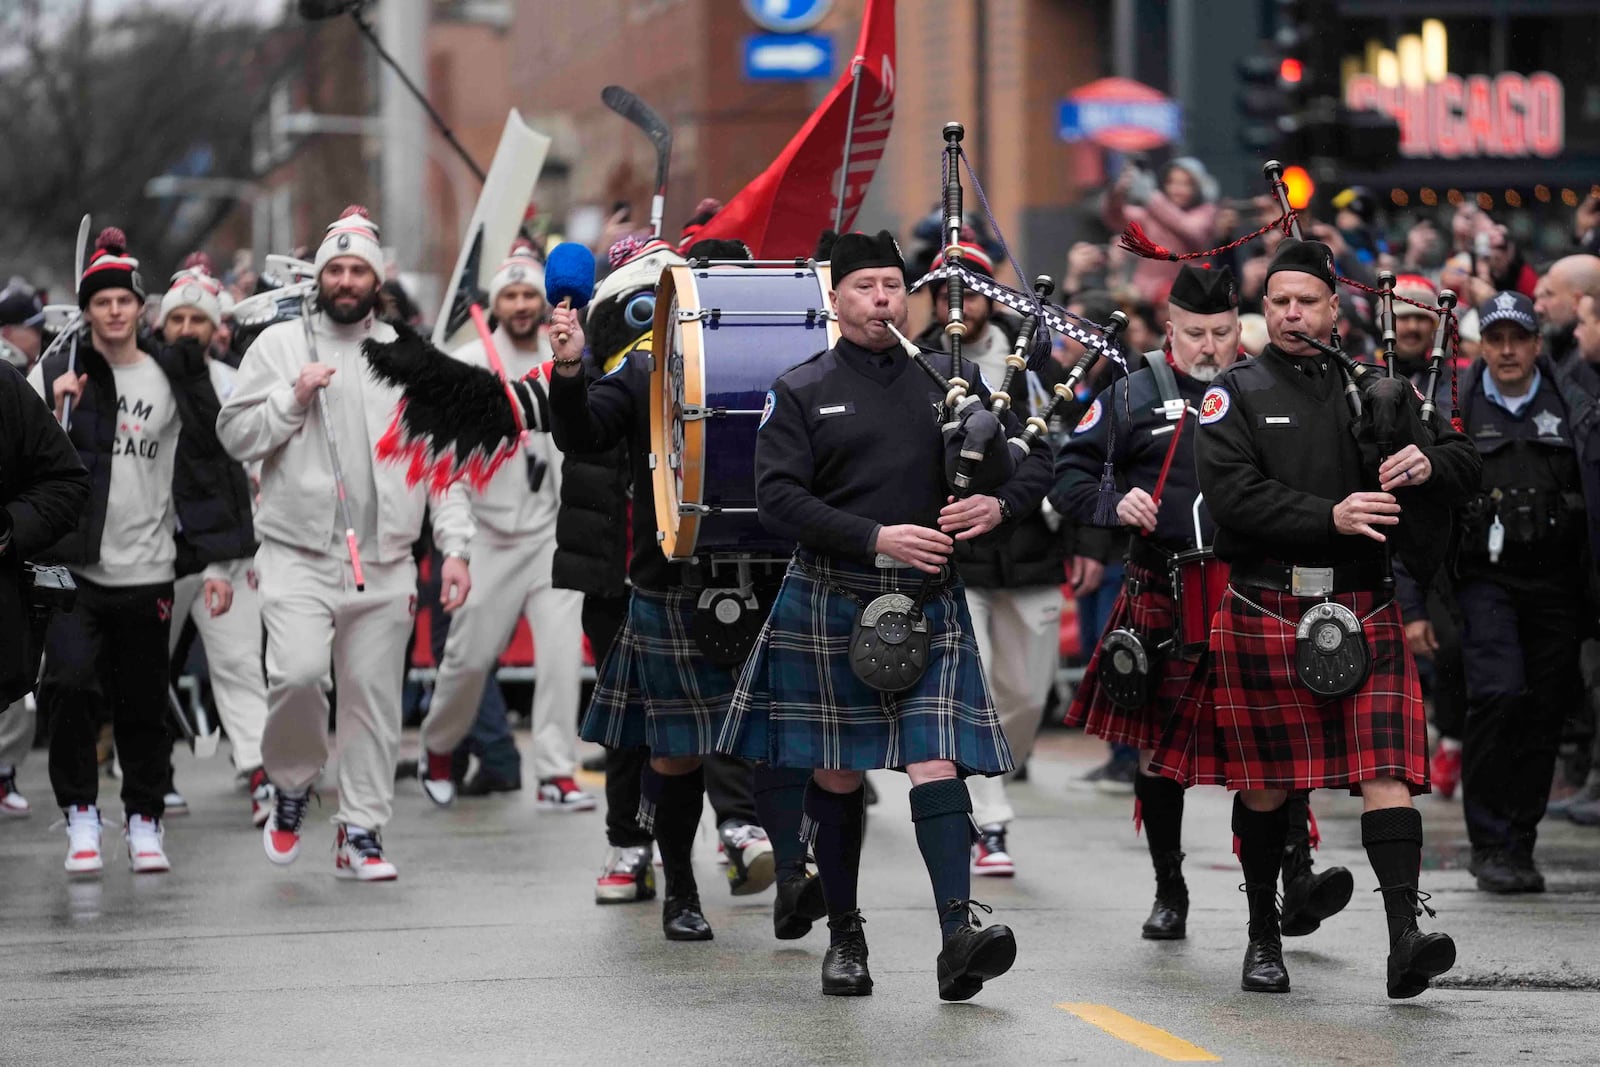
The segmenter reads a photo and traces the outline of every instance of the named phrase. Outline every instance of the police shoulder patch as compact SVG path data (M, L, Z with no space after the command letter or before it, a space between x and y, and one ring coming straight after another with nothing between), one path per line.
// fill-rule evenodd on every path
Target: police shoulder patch
M1225 417L1231 406L1231 396L1224 387L1213 385L1206 393L1201 402L1199 416L1199 424L1206 425L1214 423Z
M762 411L758 425L758 430L766 425L773 413L776 399L774 390L769 390L766 395Z
M1104 409L1103 401L1097 398L1085 412L1074 429L1074 433L1084 433L1095 427L1102 418Z

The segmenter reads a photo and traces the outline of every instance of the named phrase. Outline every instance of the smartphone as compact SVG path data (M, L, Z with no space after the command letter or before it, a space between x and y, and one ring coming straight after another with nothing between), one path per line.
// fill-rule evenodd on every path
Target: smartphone
M631 205L629 201L623 200L615 200L611 207L611 215L618 215L620 212L620 221L625 222L631 222Z

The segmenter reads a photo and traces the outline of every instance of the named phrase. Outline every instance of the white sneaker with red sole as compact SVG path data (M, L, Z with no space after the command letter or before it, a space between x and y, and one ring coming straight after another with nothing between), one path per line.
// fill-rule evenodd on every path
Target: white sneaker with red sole
M159 819L138 815L133 815L128 818L125 828L125 837L131 869L136 873L164 873L170 871L171 865L164 851L164 830Z
M450 753L441 754L425 751L422 758L418 760L418 777L424 793L438 807L448 807L454 802L456 795L456 786L452 776L452 759Z
M103 869L103 860L101 852L101 822L98 810L94 805L70 808L66 812L67 819L66 828L69 839L69 851L64 865L67 873L74 875L99 875Z
M0 774L0 817L11 818L22 818L31 815L31 804L16 788L15 769L11 768Z
M549 811L572 812L592 811L597 807L596 799L580 789L571 777L559 777L540 781L535 796L536 808Z
M258 828L264 826L272 812L275 792L263 768L257 768L250 773L249 781L252 825Z
M978 839L974 845L971 873L978 876L1001 877L1012 877L1015 873L1014 862L1007 852L1005 827L999 824L979 828Z
M349 825L340 825L335 846L336 865L335 874L340 878L369 882L396 880L397 868L384 857L380 838L376 832Z
M275 792L272 809L263 827L263 841L264 849L270 861L279 865L291 864L297 857L300 847L301 829L310 798L309 791L296 794L280 789Z

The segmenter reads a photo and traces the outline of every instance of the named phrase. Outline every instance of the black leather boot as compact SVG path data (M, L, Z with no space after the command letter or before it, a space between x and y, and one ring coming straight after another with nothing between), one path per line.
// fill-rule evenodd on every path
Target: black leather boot
M677 863L666 861L664 865L665 887L662 920L665 937L671 941L707 941L713 939L713 932L703 913L692 868L688 862Z
M1282 868L1283 902L1280 926L1282 937L1305 936L1317 930L1322 921L1340 912L1348 903L1353 893L1354 884L1351 872L1341 867L1330 867L1320 873L1313 871L1307 813L1308 799L1303 796L1292 796L1286 801L1287 821Z
M1245 992L1287 993L1290 989L1289 976L1283 959L1275 885L1257 885L1248 883L1240 887L1247 895L1250 917L1248 932L1249 939L1242 970L1241 987Z
M798 939L809 933L814 922L825 917L827 910L820 878L802 869L778 882L774 905L774 928L776 938L784 940Z
M973 913L974 908L988 913L993 910L978 902L950 900L944 911L966 910L966 921L946 937L937 961L937 973L940 999L947 1001L964 1001L976 995L986 981L1004 974L1013 965L1016 955L1016 939L1009 928L999 924L981 928Z
M1185 855L1180 850L1153 857L1157 886L1155 899L1150 915L1143 925L1141 937L1151 940L1177 940L1186 938L1186 921L1189 903L1187 887L1182 874L1182 861Z
M1453 968L1457 951L1452 938L1442 932L1422 933L1415 920L1425 909L1431 918L1436 914L1423 902L1428 898L1411 885L1381 888L1391 936L1391 947L1387 963L1387 994L1392 999L1411 999L1430 987L1431 979Z
M828 925L832 939L824 957L822 967L822 993L832 996L864 996L872 994L873 983L868 967L868 948L864 935L862 914L857 910L829 920Z

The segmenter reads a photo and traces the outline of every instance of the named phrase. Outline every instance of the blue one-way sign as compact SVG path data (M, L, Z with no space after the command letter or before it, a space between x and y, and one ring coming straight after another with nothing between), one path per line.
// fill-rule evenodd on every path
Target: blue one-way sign
M823 35L795 34L772 34L746 37L744 51L744 77L754 80L803 80L828 77L833 73L833 38Z
M762 28L777 33L795 33L810 30L823 20L832 5L832 0L743 0L743 5L750 18Z

